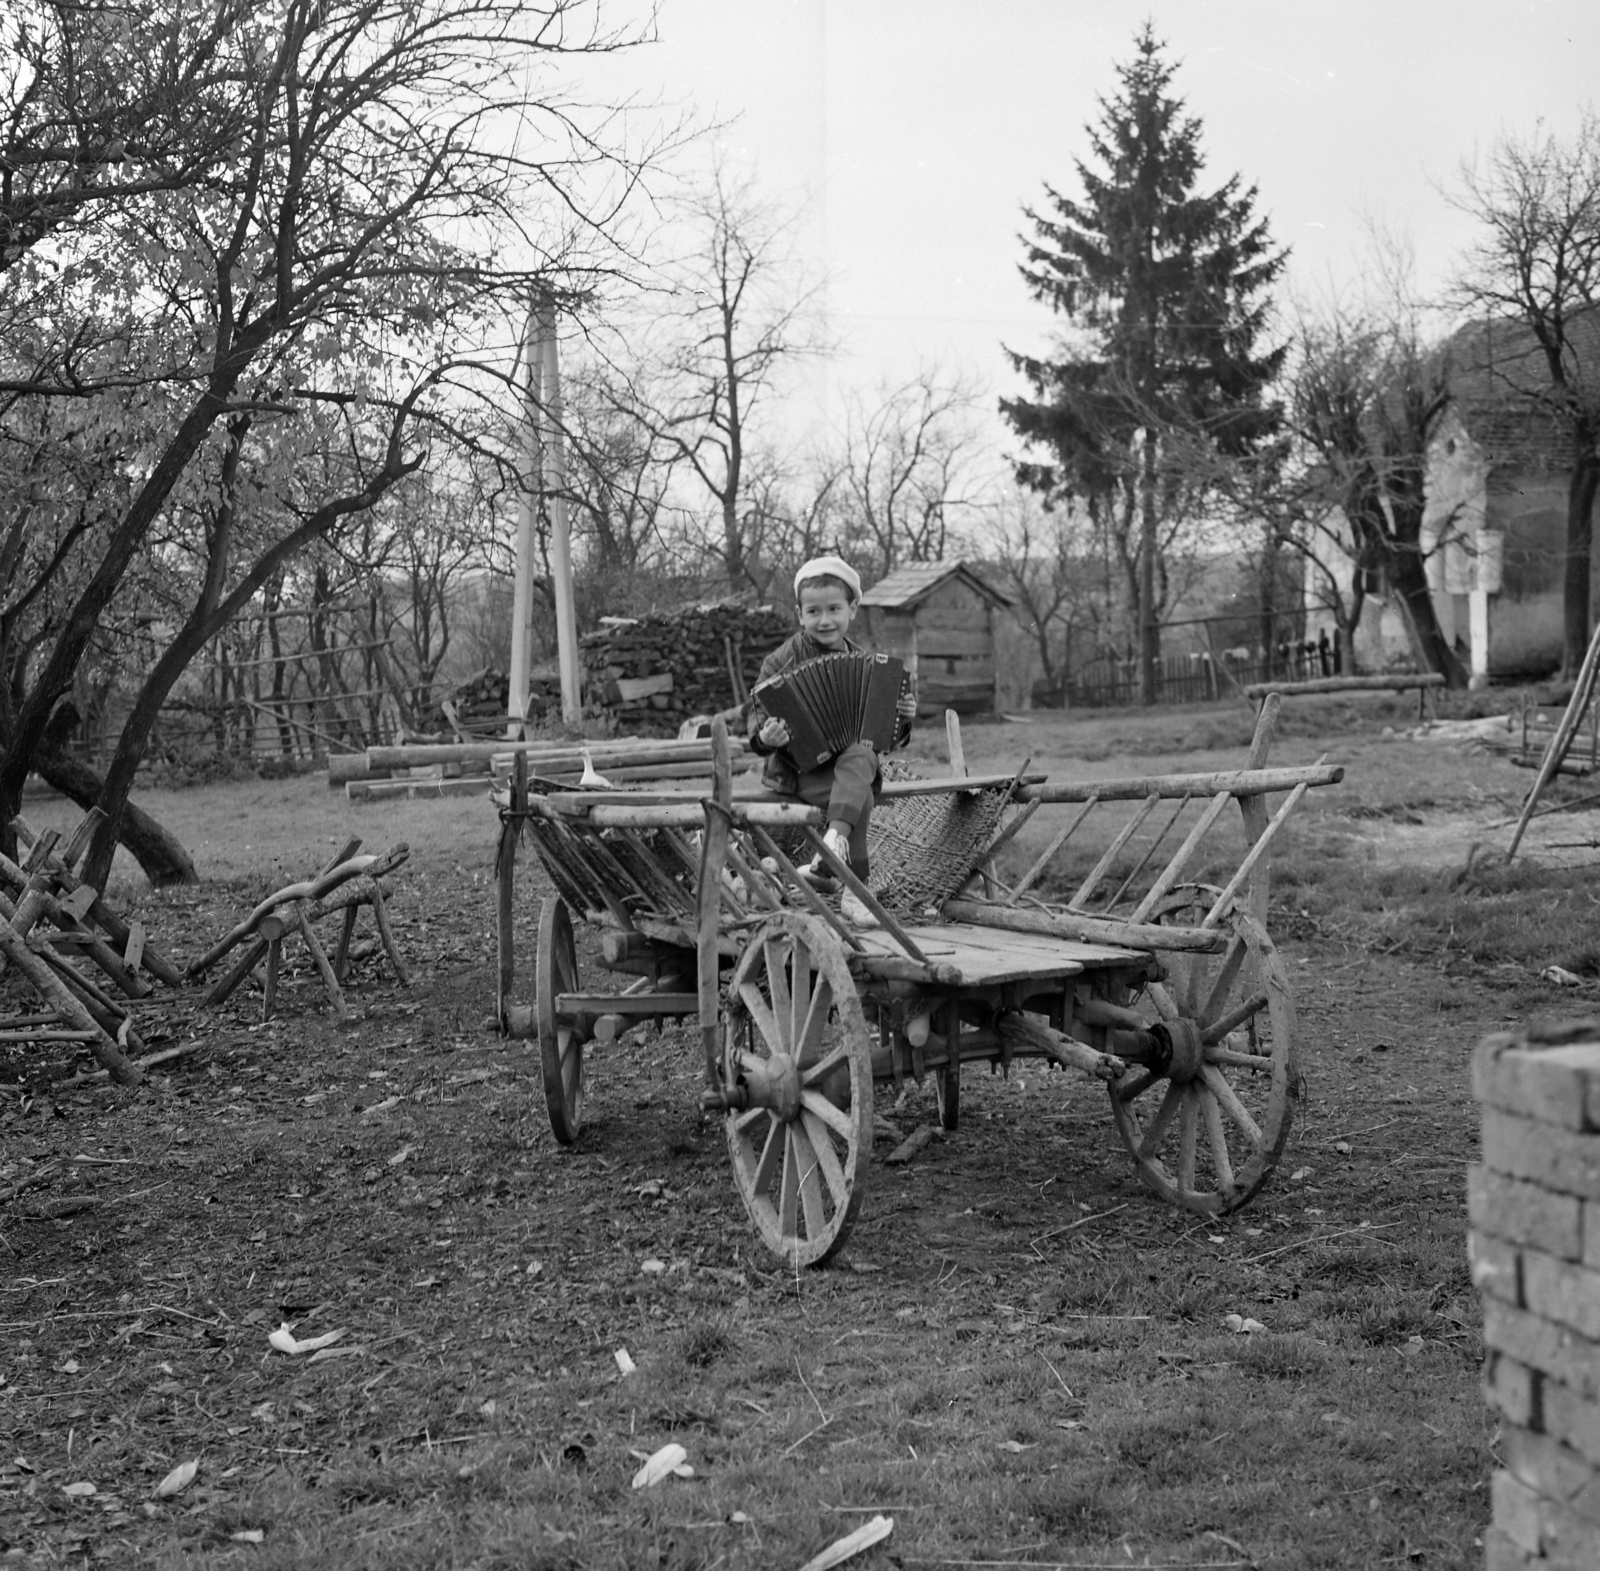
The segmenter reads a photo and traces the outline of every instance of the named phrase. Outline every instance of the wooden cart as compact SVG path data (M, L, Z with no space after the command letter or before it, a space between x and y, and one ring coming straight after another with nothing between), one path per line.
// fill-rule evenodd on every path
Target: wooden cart
M949 824L926 838L948 848L975 819L986 832L943 871L951 894L936 905L894 912L826 849L819 810L775 797L733 797L725 738L718 741L712 794L547 789L519 774L500 797L498 1019L508 1036L538 1040L549 1119L558 1141L576 1141L582 1124L585 1043L615 1040L647 1020L697 1015L704 1062L703 1109L722 1118L737 1190L762 1240L793 1266L825 1261L844 1243L863 1200L872 1141L875 1087L933 1075L942 1126L957 1128L965 1066L1037 1057L1106 1082L1111 1117L1144 1182L1174 1203L1203 1214L1233 1211L1261 1190L1285 1146L1299 1087L1289 978L1264 926L1271 841L1307 789L1340 781L1338 766L1265 767L1277 702L1268 700L1243 770L1058 785L1031 775L888 783L873 830L910 804L950 812ZM556 889L540 909L531 1005L518 1002L513 936L517 851L526 833ZM1094 813L1119 805L1128 814L1065 903L1043 905L1028 893ZM1009 888L992 874L992 854L1036 813L1071 808L1030 868ZM855 932L797 872L796 861L815 853L879 915L880 928ZM1222 887L1191 880L1203 844L1233 803L1243 817L1245 852ZM599 926L602 964L627 984L601 987L579 975L573 917ZM1267 795L1288 793L1269 820Z

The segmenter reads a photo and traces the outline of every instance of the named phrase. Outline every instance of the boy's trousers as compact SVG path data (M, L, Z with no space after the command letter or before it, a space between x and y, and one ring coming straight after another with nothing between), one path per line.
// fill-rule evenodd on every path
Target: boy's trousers
M847 747L822 769L798 774L797 795L808 805L825 808L828 820L841 820L850 825L849 842L849 861L852 871L863 880L867 878L869 866L867 831L879 773L878 757L869 743L859 742Z

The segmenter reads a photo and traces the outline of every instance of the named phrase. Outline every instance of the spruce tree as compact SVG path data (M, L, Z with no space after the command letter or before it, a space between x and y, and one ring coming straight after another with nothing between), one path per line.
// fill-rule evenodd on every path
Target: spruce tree
M1080 497L1116 541L1139 628L1140 700L1155 702L1159 668L1163 525L1178 507L1203 509L1226 489L1229 466L1271 450L1282 412L1267 396L1285 350L1261 347L1271 286L1287 260L1255 213L1256 187L1242 188L1238 175L1211 191L1202 190L1201 124L1170 91L1175 69L1147 23L1136 40L1135 59L1117 68L1121 88L1087 131L1093 161L1074 160L1083 198L1076 201L1047 186L1048 211L1025 210L1035 232L1022 271L1032 293L1064 319L1054 359L1007 353L1034 396L1001 400L1001 412L1024 440L1050 458L1017 465L1020 480L1049 497Z

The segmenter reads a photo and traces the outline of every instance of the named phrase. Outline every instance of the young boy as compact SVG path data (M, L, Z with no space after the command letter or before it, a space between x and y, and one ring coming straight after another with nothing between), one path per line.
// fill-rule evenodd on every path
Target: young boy
M762 782L771 789L826 809L828 822L824 838L830 847L864 882L868 874L867 828L880 777L878 758L869 742L853 743L820 768L803 772L784 749L791 738L786 723L753 709L748 723L751 750L766 756ZM839 556L822 556L806 562L795 575L794 586L800 630L763 660L759 681L803 662L830 653L860 650L846 634L860 602L860 576ZM897 705L898 719L893 747L905 746L917 708L913 695L903 693ZM871 925L874 920L864 904L848 888L840 899L843 916L857 925Z

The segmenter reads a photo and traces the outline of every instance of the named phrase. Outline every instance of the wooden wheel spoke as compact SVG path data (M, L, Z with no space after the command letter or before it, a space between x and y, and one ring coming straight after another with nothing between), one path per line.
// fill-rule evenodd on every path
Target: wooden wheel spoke
M1165 985L1159 981L1152 981L1148 986L1149 995L1162 1020L1169 1023L1176 1022L1180 1017L1180 1010Z
M1181 1106L1179 1121L1179 1144L1177 1177L1180 1187L1186 1191L1194 1191L1198 1140L1198 1096L1190 1086L1180 1088Z
M732 1115L732 1128L734 1133L742 1137L745 1131L752 1125L767 1117L767 1109L759 1107L742 1110Z
M819 1236L826 1227L826 1214L822 1190L823 1181L816 1152L802 1124L797 1122L789 1125L789 1131L801 1206L809 1238Z
M774 1125L782 1155L777 1209L780 1234L785 1240L797 1236L799 1175L799 1163L794 1144L792 1123Z
M771 1187L784 1153L784 1125L776 1119L770 1119L767 1135L755 1167L752 1186L756 1194L765 1195Z
M848 1114L834 1105L827 1097L812 1089L801 1089L801 1103L804 1110L813 1114L848 1143L854 1138L855 1126Z
M1204 1084L1212 1093L1228 1116L1246 1137L1253 1148L1259 1147L1263 1140L1262 1130L1217 1068L1202 1064L1201 1077Z
M1202 1038L1203 1044L1210 1046L1223 1040L1234 1031L1251 1020L1263 1009L1267 1007L1269 1000L1265 993L1260 993L1245 1001L1205 1029Z
M800 1073L800 1082L803 1087L811 1086L837 1067L849 1061L849 1048L842 1043L835 1046L821 1058L804 1066Z
M1140 1068L1120 1082L1114 1082L1112 1086L1112 1095L1124 1106L1131 1104L1154 1085L1162 1078L1147 1068Z
M1234 986L1247 951L1243 934L1235 934L1220 962L1207 998L1196 1017L1204 1028L1215 1019Z
M1231 1195L1235 1187L1232 1166L1227 1147L1221 1111L1216 1097L1208 1087L1200 1091L1199 1096L1215 1178L1219 1189L1225 1195Z
M774 1013L766 998L753 982L740 982L737 989L738 995L761 1037L772 1053L783 1050Z
M1139 1144L1140 1157L1148 1158L1154 1156L1162 1143L1169 1128L1182 1103L1183 1097L1182 1088L1176 1084L1169 1083L1161 1103Z
M1269 1054L1238 1051L1217 1046L1207 1046L1204 1051L1204 1062L1242 1069L1252 1073L1270 1072L1273 1062Z
M801 1117L816 1157L818 1166L831 1194L835 1208L842 1207L848 1198L848 1184L843 1170L834 1151L830 1131L814 1113L804 1110Z
M809 1015L809 1008L812 997L812 981L809 950L797 943L793 950L793 965L791 977L791 1009L789 1035L791 1050L797 1060L803 1055L802 1038Z
M768 939L763 945L768 993L771 999L771 1013L774 1023L774 1034L771 1040L779 1051L792 1052L792 1008L787 974L789 958L794 954L794 942Z
M805 1016L795 1032L795 1056L803 1064L808 1053L814 1050L826 1024L832 1004L832 988L826 977L819 973L816 978L816 985L811 994ZM834 1055L830 1054L830 1062Z

